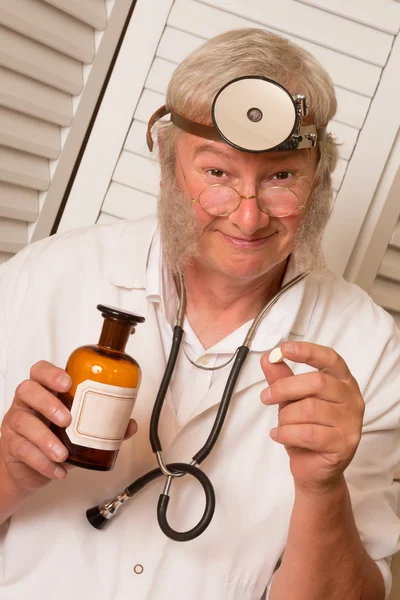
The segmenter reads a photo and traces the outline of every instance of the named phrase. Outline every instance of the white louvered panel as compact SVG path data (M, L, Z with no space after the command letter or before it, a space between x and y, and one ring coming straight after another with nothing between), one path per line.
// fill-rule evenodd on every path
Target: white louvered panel
M127 150L133 153L138 154L146 158L155 159L154 154L149 151L147 147L146 138L147 128L146 124L140 122L136 120L134 120L131 125L124 147Z
M36 190L29 189L0 182L0 217L2 217L30 222L34 222L38 215L38 210L39 206L38 201L38 194Z
M391 245L396 247L396 248L400 249L400 220L399 220L396 225L390 241L390 243Z
M62 53L88 64L92 62L95 54L93 29L86 24L40 0L1 0L0 7L0 23Z
M82 64L78 61L68 56L64 55L22 35L0 25L0 64L10 69L70 94L79 95L83 87Z
M9 237L5 237L11 226L0 228L0 250L9 253L16 252L36 235L38 239L49 233L89 123L130 7L130 0L6 0L0 1L0 218L23 227L24 237L15 236L16 244L11 246ZM100 56L93 68L85 65L93 62L96 51ZM46 231L40 236L38 232L45 222ZM88 93L81 94L87 82ZM110 14L110 28L108 24L107 10ZM100 31L108 27L104 36ZM61 148L66 151L60 156Z
M144 89L141 96L137 107L135 113L135 119L147 124L152 114L165 103L165 99L164 95L153 91Z
M0 66L0 105L4 106L59 125L68 126L72 123L72 99L69 94L43 84L31 78L26 77L20 74Z
M13 257L13 253L1 252L0 253L0 264L4 263L5 262L11 258Z
M0 181L34 189L34 190L45 191L49 188L50 181L49 167L47 159L29 154L17 151L10 148L0 146Z
M165 94L167 89L168 84L172 75L175 70L177 65L167 60L156 57L153 62L144 86L150 90L163 94Z
M170 24L201 37L210 37L232 28L263 25L270 29L295 36L381 67L385 65L391 49L393 36L374 29L299 3L295 0L251 0L227 3L226 0L176 0L170 14Z
M375 302L387 310L400 313L400 283L378 276L374 282L370 291L371 296Z
M27 224L19 221L1 218L0 219L0 252L15 253L22 249L28 242Z
M164 30L164 31L157 49L156 56L170 61L174 63L178 64L191 52L204 43L206 37L200 37L192 34L187 31L183 31L168 24ZM172 14L167 22L171 23Z
M119 221L121 220L117 217L110 215L106 214L108 213L101 212L96 222L98 224L111 224Z
M383 258L381 265L379 269L378 274L389 279L395 280L399 285L399 295L400 293L400 251L395 248L389 246Z
M126 151L123 151L120 157L113 176L113 180L124 185L129 186L143 192L153 195L158 195L160 175L158 164L153 161Z
M0 107L0 144L6 146L25 152L48 158L55 159L59 156L60 150L60 138L59 127L51 123L37 119L19 112Z
M362 61L290 35L284 34L284 36L313 54L329 72L335 84L341 87L372 98L376 90L381 73L381 68ZM193 50L202 44L206 39L168 25L165 29L157 51L157 56L178 64ZM257 24L248 21L247 26L253 27ZM207 30L204 37L208 37ZM170 19L172 23L173 14Z
M400 5L390 0L296 0L298 1L332 13L350 19L395 35L398 33L400 26Z
M136 219L144 217L155 212L157 204L157 198L153 195L144 192L113 181L111 184L102 207L102 211L108 214L119 218L130 219Z
M43 0L46 2L58 8L84 22L99 30L103 30L105 28L107 21L107 16L105 4L98 0Z
M358 94L353 93L338 87L335 87L338 104L338 108L335 119L343 123L360 129L363 125L370 105L370 99Z

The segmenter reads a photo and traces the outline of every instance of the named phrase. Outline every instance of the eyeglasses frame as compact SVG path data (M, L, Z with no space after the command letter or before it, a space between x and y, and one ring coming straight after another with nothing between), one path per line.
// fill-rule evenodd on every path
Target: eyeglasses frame
M297 194L289 188L284 188L290 190L298 199L299 203L295 210L287 214L278 216L264 211L261 207L258 201L258 196L260 195L261 191L250 196L244 196L231 186L217 183L206 186L199 194L197 199L193 198L183 169L177 156L177 163L178 163L184 179L187 189L189 193L189 197L193 203L198 203L204 212L212 216L229 216L235 212L239 207L243 199L256 199L257 205L260 211L272 218L285 218L294 214L298 210L304 210L310 197L317 175L317 171L315 172L306 197L303 203L301 204ZM229 213L218 215L212 215L201 205L200 198L201 194L207 189L208 189L213 187L221 187L230 188L238 194L240 201L236 209ZM279 186L265 186L260 189L283 189Z

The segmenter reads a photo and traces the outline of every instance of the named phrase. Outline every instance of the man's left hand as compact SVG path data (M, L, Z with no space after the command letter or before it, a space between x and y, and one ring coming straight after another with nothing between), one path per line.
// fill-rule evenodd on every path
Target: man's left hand
M261 363L269 388L264 389L261 394L261 400L266 404L279 404L278 427L271 430L270 435L275 441L284 445L289 455L291 471L296 485L306 490L315 491L328 489L338 481L354 456L360 440L364 410L364 402L357 383L343 359L331 348L306 342L288 342L282 344L281 351L285 359L314 367L318 371L295 375L285 362L274 364L269 363L269 352L262 357Z

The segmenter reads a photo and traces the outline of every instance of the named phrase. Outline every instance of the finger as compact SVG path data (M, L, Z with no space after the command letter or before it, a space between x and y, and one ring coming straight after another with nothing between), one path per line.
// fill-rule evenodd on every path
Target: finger
M14 470L18 470L18 463L21 463L21 478L27 479L26 470L26 466L31 468L35 472L40 474L49 479L63 479L68 473L62 465L54 463L46 456L34 445L28 440L14 433L12 443L9 448L9 455L13 461L10 464Z
M314 424L340 428L344 426L347 430L350 423L347 422L347 413L342 407L314 397L310 397L299 401L290 403L281 408L278 419L279 426L298 424Z
M326 453L343 453L343 435L337 428L311 424L292 424L272 429L270 433L271 438L275 441L286 446L307 449L315 452Z
M126 440L130 438L136 433L138 428L136 420L130 419L124 438L124 440Z
M272 352L267 352L262 356L261 361L261 367L263 371L267 381L270 385L276 381L276 380L288 377L293 376L293 372L287 364L283 362L273 364L269 362L269 356Z
M72 381L70 377L66 372L66 371L46 361L40 361L31 368L30 379L39 383L52 391L65 392L71 387Z
M294 362L306 364L331 375L345 382L355 381L354 380L349 370L347 365L343 359L336 351L329 347L315 344L308 342L284 342L281 347L281 351L285 358Z
M277 380L270 385L268 394L262 395L262 401L267 404L278 404L300 400L309 396L315 396L321 399L332 402L339 403L343 402L347 397L349 392L348 388L343 382L332 376L326 373L317 371L313 372L295 375Z
M64 405L57 397L35 381L30 380L26 380L17 387L15 394L15 405L24 408L29 408L39 413L53 423L64 427L68 425L71 419L71 415L69 410Z
M14 410L9 416L7 423L7 427L14 433L29 441L32 445L37 447L46 457L52 461L58 462L62 462L67 458L68 454L67 449L41 420L36 416L28 411L20 410Z

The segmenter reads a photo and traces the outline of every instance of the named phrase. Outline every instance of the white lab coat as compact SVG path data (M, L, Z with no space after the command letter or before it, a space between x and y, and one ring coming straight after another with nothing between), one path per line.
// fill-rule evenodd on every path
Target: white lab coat
M85 510L122 490L138 476L157 466L148 441L149 417L165 366L154 306L146 300L146 266L149 244L155 224L153 217L137 222L124 222L63 234L30 246L0 269L1 317L0 410L3 414L10 406L16 386L29 375L30 366L43 358L63 368L71 351L79 345L97 342L102 322L96 303L118 306L146 317L128 343L127 351L138 360L144 372L134 415L139 425L138 433L123 445L114 470L104 474L75 468L64 481L54 482L37 492L2 528L0 560L0 596L7 600L85 599L110 600L260 600L285 547L293 499L293 485L286 449L270 440L269 430L277 424L277 408L263 406L258 397L266 384L259 362L262 352L278 345L283 339L305 340L334 347L345 359L358 382L367 404L363 439L347 475L358 529L367 551L378 562L389 588L390 574L385 559L398 549L397 489L392 482L392 469L399 461L400 374L398 333L391 318L361 290L333 275L320 284L310 276L282 297L265 319L255 352L251 352L240 376L220 440L202 466L215 486L217 505L211 526L197 539L184 543L171 541L158 529L155 507L164 482L158 479L129 501L104 531L96 531L86 522ZM171 396L167 396L160 423L160 435L166 462L189 461L209 435L226 376L217 379L186 424L179 429ZM181 530L192 528L204 508L202 489L189 477L173 482L168 516L171 526ZM313 369L299 365L291 365L296 373ZM134 565L142 565L143 573L135 574Z

